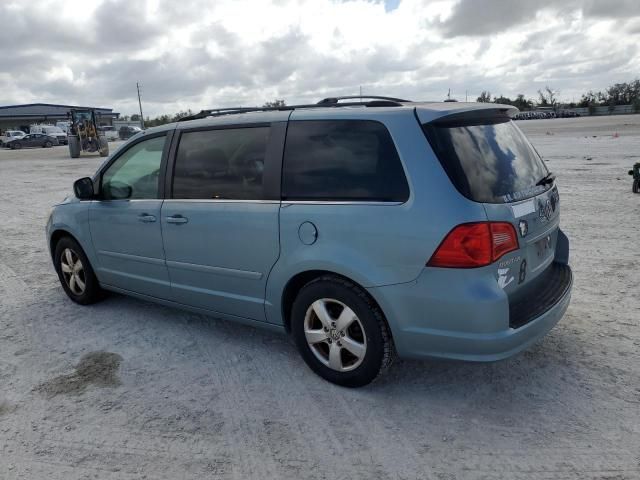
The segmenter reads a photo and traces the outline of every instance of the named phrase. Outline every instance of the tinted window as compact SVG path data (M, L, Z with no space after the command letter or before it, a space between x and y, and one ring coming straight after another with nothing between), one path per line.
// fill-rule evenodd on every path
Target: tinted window
M265 155L269 136L269 127L255 127L251 128L225 129L182 133L176 159L173 184L173 198L186 199L263 199L263 175Z
M161 161L166 136L161 136L148 139L137 143L128 149L111 164L102 176L102 194L105 199L131 198L136 199L151 199L158 198L158 184ZM128 187L132 188L130 196L126 194Z
M408 198L409 190L399 157L389 133L381 123L370 121L348 121L294 121L289 124L285 149L283 179L283 197L287 199L310 200L351 200L404 201Z
M524 135L512 121L503 120L474 125L425 125L425 130L431 145L451 180L461 193L474 201L490 203L501 203L525 199L545 191L551 186L542 187L535 184L549 172L546 167Z

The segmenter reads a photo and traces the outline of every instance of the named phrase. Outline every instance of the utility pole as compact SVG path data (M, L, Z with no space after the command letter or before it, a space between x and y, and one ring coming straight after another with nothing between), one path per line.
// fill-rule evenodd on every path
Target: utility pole
M143 130L144 128L144 119L142 111L141 103L140 90L139 84L138 82L136 83L138 98L140 114L140 125Z
M359 89L360 98L360 102L362 102L362 86L360 86Z

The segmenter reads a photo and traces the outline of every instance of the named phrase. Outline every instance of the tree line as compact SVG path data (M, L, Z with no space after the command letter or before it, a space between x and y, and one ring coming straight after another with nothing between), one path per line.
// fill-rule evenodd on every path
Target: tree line
M144 120L144 125L148 128L162 125L175 122L185 117L193 115L194 113L191 109L187 109L189 110L179 112L173 115L164 114L156 117L151 119L148 115ZM133 114L131 115L125 115L120 118L125 121L140 122L140 114Z
M559 91L548 86L538 91L538 98L526 98L524 94L518 94L515 99L503 96L492 96L490 91L482 91L475 101L512 105L523 111L531 110L536 107L551 107L555 109L560 107L569 108L584 107L592 111L597 106L607 106L612 110L617 105L633 105L635 111L640 113L640 78L633 81L613 84L603 91L595 92L591 90L581 96L581 99L577 102L562 103L558 101ZM173 115L164 114L153 118L146 117L144 123L146 128L174 122L195 113L190 110L181 111ZM263 107L277 107L286 106L285 99L276 99L265 103ZM141 117L137 114L122 116L123 120L139 121Z
M640 78L630 82L617 83L607 88L603 91L594 92L590 91L582 95L580 100L576 102L562 103L558 101L559 92L548 86L538 91L538 99L528 99L521 93L514 99L500 95L492 98L490 91L482 91L476 102L491 102L512 105L523 111L530 110L536 107L551 107L555 109L560 107L573 108L580 107L593 109L597 106L608 106L612 110L617 105L633 105L635 111L640 113Z
M153 118L147 116L144 120L144 124L146 128L158 126L170 123L176 122L185 117L194 115L194 112L190 109L179 112L173 115L164 114ZM262 105L264 107L279 107L286 106L284 99L276 99L273 101L269 101ZM140 122L140 114L133 114L131 115L125 115L121 117L122 120L129 121Z

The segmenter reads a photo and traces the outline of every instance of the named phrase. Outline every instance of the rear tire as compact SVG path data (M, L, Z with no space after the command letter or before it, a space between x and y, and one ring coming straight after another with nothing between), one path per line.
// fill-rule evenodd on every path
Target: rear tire
M103 292L96 277L89 261L81 247L75 240L70 237L62 237L55 246L54 257L54 265L61 284L65 292L70 299L75 302L82 305L88 305L96 302L102 299Z
M105 157L109 155L109 147L108 142L105 136L100 136L99 139L99 152L101 157Z
M11 145L11 148L14 149L20 149L22 148L22 144L20 143L15 143Z
M391 365L393 357L393 346L390 333L382 312L365 291L351 282L338 276L326 275L310 282L301 289L293 303L291 315L291 326L292 334L301 355L308 366L317 374L328 381L346 387L360 387L368 384L377 378L379 374Z
M633 185L632 188L633 193L640 193L640 179L634 179Z
M79 137L76 135L69 135L68 138L68 146L71 158L78 158L80 155L80 144Z

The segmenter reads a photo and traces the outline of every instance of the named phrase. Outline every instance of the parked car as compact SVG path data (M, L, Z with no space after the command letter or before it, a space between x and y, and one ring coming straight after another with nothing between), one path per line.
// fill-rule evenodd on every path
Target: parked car
M291 334L305 362L319 375L334 383L352 387L366 385L388 366L395 351L402 358L440 358L490 362L516 354L546 334L560 319L569 305L573 277L568 263L569 241L559 226L559 197L555 179L511 117L518 110L508 105L457 103L415 103L379 97L372 101L339 103L339 99L327 99L317 106L207 111L176 123L146 130L121 147L94 175L74 182L74 194L54 208L46 226L53 263L65 293L78 304L94 303L108 290Z
M28 135L24 132L19 130L8 130L4 132L4 133L0 138L0 146L4 146L6 142L7 142L14 139L22 138L26 135Z
M574 111L570 110L559 110L558 115L558 117L563 118L571 118L580 117L580 114Z
M107 140L108 141L116 141L120 139L118 130L113 126L101 126L97 128Z
M54 137L48 135L42 134L28 134L23 137L14 139L6 142L5 146L12 149L20 149L24 147L42 147L49 148L59 144L58 140Z
M119 138L122 140L126 140L130 138L143 130L139 127L135 126L122 126L119 130Z
M35 124L30 126L29 133L34 134L44 134L57 139L59 144L65 145L68 143L67 134L60 127L51 125L41 125Z
M57 127L61 129L64 133L68 135L70 127L70 121L57 121L56 124Z

